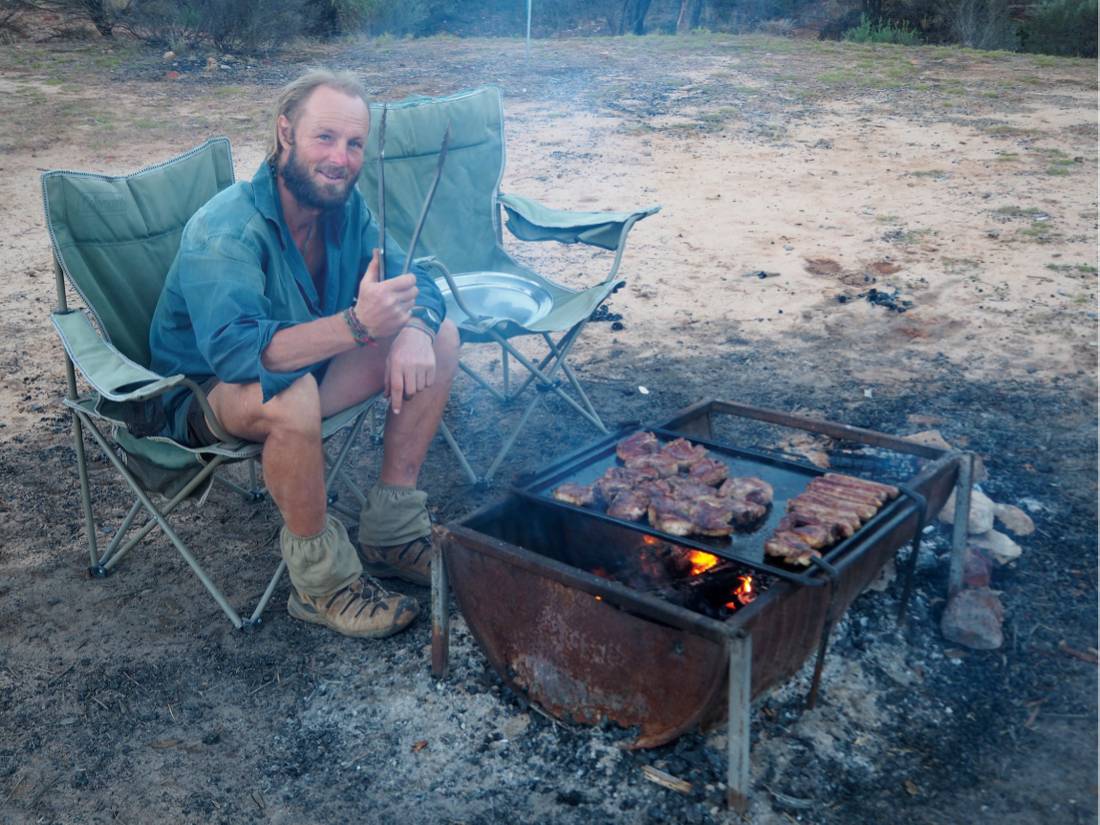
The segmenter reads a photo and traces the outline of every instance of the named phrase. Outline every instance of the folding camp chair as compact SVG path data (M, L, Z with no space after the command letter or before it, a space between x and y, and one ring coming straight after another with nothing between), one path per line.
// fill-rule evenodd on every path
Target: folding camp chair
M570 212L551 209L524 198L499 193L505 162L503 111L499 89L488 87L441 98L413 98L387 106L384 151L386 228L406 250L419 216L422 202L435 174L442 136L449 125L451 132L448 156L416 251L422 264L450 274L460 296L456 299L446 280L437 280L446 297L448 316L458 324L463 343L493 343L501 347L502 389L496 387L463 362L460 368L502 403L512 401L533 387L552 392L602 433L608 432L566 359L591 315L623 281L616 279L629 231L637 221L658 212L657 206L631 212ZM552 282L516 260L503 249L500 206L508 213L508 228L520 240L587 244L615 252L609 273L603 281L579 292ZM440 428L471 481L486 480L496 472L545 392L532 397L480 480L445 423ZM378 166L381 104L372 105L372 128L359 186L373 212L379 213ZM529 359L509 339L533 335L541 338L548 351L541 359ZM513 389L509 372L511 359L527 370L527 377Z
M203 504L214 480L251 499L262 498L254 470L262 445L231 438L218 424L201 389L184 375L162 376L149 370L148 334L152 316L186 222L199 207L234 180L229 140L217 137L178 157L122 177L53 170L42 175L44 206L55 266L58 306L51 318L66 352L67 394L63 404L73 413L73 433L92 576L105 577L152 529L160 527L237 629L256 626L286 566L281 561L249 619L242 619L166 519L184 501L195 496ZM142 437L140 425L146 402L178 386L193 390L219 442L198 450L159 436ZM84 439L85 430L123 477L136 498L102 555L98 552ZM350 426L347 439L330 464L326 482L330 492L337 479L348 481L342 468L352 442L362 426L374 398L324 421L324 437ZM252 483L248 489L218 473L225 465L247 460ZM82 298L99 331L85 313L67 308L66 280ZM91 387L89 393L77 394L76 369ZM142 508L150 517L139 527L133 525ZM168 500L159 509L152 499L157 494ZM348 482L353 495L362 503L362 494Z

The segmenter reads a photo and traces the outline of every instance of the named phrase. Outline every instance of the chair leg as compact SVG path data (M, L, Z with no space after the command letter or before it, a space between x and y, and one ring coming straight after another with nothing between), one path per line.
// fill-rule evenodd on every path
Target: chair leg
M562 366L562 371L570 382L572 386L586 408L596 420L602 424L602 420L598 414L569 364L563 361ZM544 334L544 338L552 353L557 354L558 349L548 334Z
M509 375L509 355L507 349L502 348L502 375L503 395L508 398L509 392L509 386L510 382Z
M128 532L134 520L141 508L141 502L135 499L133 504L120 523L108 546L104 551L97 564L90 568L94 576L107 576L114 564L113 557L117 548Z
M459 368L478 384L487 391L500 403L507 403L510 399L493 386L480 375L461 361L459 361Z
M89 554L89 569L95 570L100 564L97 549L96 526L90 498L90 487L88 475L82 423L79 415L74 410L72 433L77 460L82 503Z
M90 434L111 462L120 473L147 511L191 568L200 581L229 619L236 629L240 629L244 624L239 615L228 602L221 590L215 585L164 516L153 503L121 459L112 449L106 439L93 424L89 424Z
M480 480L469 463L464 453L458 444L446 423L440 420L440 432L456 457L464 473L472 483L476 483Z
M255 609L245 624L245 626L256 626L260 621L260 617L269 602L280 579L286 569L286 560L281 560L277 569L270 581Z

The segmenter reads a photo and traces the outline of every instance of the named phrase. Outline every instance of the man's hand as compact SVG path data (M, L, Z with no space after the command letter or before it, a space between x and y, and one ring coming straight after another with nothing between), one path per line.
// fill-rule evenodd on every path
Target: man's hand
M395 414L399 414L404 400L412 397L418 392L432 385L434 381L436 364L432 338L425 332L415 327L407 327L399 333L391 346L387 359L385 374L385 395L389 398L391 408Z
M379 250L375 249L370 263L360 283L356 304L353 310L373 338L387 338L401 331L410 318L409 311L413 306L418 293L415 276L407 273L388 280L380 280L379 269Z

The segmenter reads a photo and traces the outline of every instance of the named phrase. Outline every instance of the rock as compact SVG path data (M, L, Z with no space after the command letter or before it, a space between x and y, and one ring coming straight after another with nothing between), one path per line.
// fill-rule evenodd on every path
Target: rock
M995 530L991 530L984 534L970 536L969 545L988 552L992 559L1002 565L1007 564L1021 556L1022 550L1019 545L1006 535Z
M968 525L968 534L984 534L992 530L994 522L994 502L978 489L973 487L970 499L970 513ZM953 490L939 515L941 521L948 524L954 524L955 500L955 493Z
M963 582L966 587L973 588L989 587L992 571L992 560L984 549L968 544L964 565Z
M523 736L526 732L530 725L530 716L526 714L522 714L508 719L504 723L501 729L504 736L511 740L517 739Z
M996 504L994 508L995 518L1006 528L1015 535L1024 536L1032 534L1035 530L1035 526L1030 516L1020 508L1012 505Z
M207 57L206 65L204 71L208 73L214 72L218 70L218 62L213 56Z
M164 53L162 57L164 61L168 61L169 62L176 59L177 54L173 51L169 50Z
M985 587L962 590L950 599L941 620L941 631L947 640L973 649L992 650L999 648L1003 643L1002 627L1004 615L1003 607L996 593Z

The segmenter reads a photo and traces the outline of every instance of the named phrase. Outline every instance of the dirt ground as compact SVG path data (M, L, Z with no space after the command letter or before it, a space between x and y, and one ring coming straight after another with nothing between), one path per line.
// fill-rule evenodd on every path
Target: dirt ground
M526 64L522 42L493 40L362 41L298 46L263 60L193 54L172 61L132 45L89 40L18 43L0 48L0 261L0 444L0 823L215 822L723 822L724 730L697 733L655 751L624 751L622 731L571 727L546 719L503 686L456 615L451 678L437 685L429 676L426 620L396 638L370 644L341 639L288 619L284 579L258 633L234 632L165 539L155 537L107 580L89 580L68 420L59 407L65 373L47 315L55 300L37 176L51 167L123 173L166 158L218 133L232 138L238 175L247 178L261 160L276 86L317 62L353 69L379 97L448 93L489 82L504 89L509 145L503 189L571 209L615 209L660 202L663 211L635 227L621 273L628 283L609 303L617 323L595 323L576 350L578 371L609 423L658 421L703 396L734 399L901 434L933 428L984 458L989 496L1028 509L1037 526L1018 561L994 572L1006 608L1005 645L995 652L962 651L939 636L949 534L940 526L926 543L906 631L893 625L899 584L861 596L836 631L819 708L803 711L807 673L761 702L754 717L752 821L762 823L1096 822L1096 665L1064 652L1096 649L1097 62L939 48L874 47L753 37L691 36L535 42ZM277 557L275 509L214 494L201 513L189 509L180 525L236 605L256 600ZM422 481L437 521L447 522L504 493L514 473L536 469L595 435L551 398L540 407L510 462L488 490L468 487L442 440L433 445ZM460 379L447 418L484 467L496 446L493 404ZM509 245L517 254L570 285L590 282L608 262L581 250ZM96 507L117 520L130 503L100 457L92 467ZM357 481L373 480L379 449L367 438L351 454ZM693 783L685 796L647 782L640 767L652 764Z

